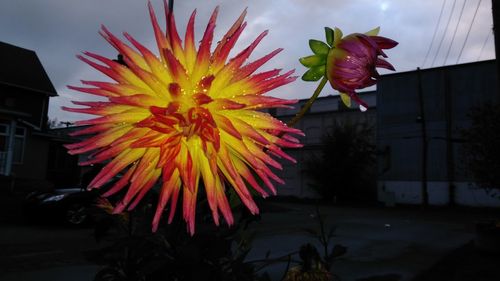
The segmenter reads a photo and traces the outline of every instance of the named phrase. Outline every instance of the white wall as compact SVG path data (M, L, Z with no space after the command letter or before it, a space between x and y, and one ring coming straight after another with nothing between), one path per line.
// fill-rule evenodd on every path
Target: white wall
M422 189L421 182L417 181L378 181L378 200L389 205L393 203L418 205L422 203ZM478 187L472 183L464 182L455 182L455 203L462 206L485 207L500 207L500 191L491 190L487 190ZM449 201L449 188L447 182L428 182L427 186L429 198L429 204L435 206L441 206L448 205Z

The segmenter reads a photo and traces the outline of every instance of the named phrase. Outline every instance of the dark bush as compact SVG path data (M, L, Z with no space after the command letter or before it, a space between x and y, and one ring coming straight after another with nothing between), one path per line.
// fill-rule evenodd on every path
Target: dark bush
M326 133L323 138L321 150L319 154L311 153L306 161L306 167L305 172L310 181L309 186L324 199L328 201L338 201L342 202L353 201L368 201L374 198L376 182L375 153L375 149L373 133L373 128L369 127L366 123L336 122L331 130Z

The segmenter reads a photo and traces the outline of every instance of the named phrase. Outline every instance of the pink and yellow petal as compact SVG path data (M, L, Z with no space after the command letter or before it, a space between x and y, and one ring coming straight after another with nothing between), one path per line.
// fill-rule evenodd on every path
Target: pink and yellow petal
M98 188L106 183L126 167L142 157L147 149L141 148L135 149L127 149L123 151L115 158L106 165L97 176L93 179L89 185L90 188Z
M148 2L148 6L150 17L154 32L160 56L161 56L163 62L165 59L163 55L162 50L166 48L171 48L169 42L167 41L165 33L162 31L159 25L153 8L151 2Z
M236 34L241 27L244 21L244 19L247 13L247 9L245 9L236 21L219 42L213 53L212 58L213 62L220 62L224 63L227 58L227 54L221 50L226 47L228 43L225 43L233 39L235 32ZM233 45L234 47L234 43L231 43L231 48L228 49L231 49ZM221 55L221 52L225 54Z
M213 38L215 26L215 22L218 14L218 6L213 12L211 16L201 41L198 51L196 59L196 64L195 62L196 67L193 68L193 71L190 76L192 81L199 81L204 76L208 74L208 70L210 65L210 55L211 57L210 51L211 45Z
M97 118L87 120L77 121L74 123L77 125L92 125L106 123L124 124L127 123L135 123L140 121L151 115L148 111L144 109L135 108L129 110L121 111L118 113L113 113Z
M171 209L169 218L169 222L171 222L173 218L176 208L178 195L180 188L181 183L179 177L178 171L175 169L173 176L168 180L163 182L158 202L152 224L152 231L156 231L158 228L159 222L168 202L171 201L170 206Z
M195 65L196 57L196 51L194 35L194 26L195 22L196 10L194 10L189 19L186 30L184 43L185 63L185 67L189 73L192 73L193 69Z
M126 58L139 67L145 70L150 70L150 69L143 56L137 52L127 45L125 44L110 32L105 26L101 26L101 30L100 34L112 45L115 47L119 54L122 54Z

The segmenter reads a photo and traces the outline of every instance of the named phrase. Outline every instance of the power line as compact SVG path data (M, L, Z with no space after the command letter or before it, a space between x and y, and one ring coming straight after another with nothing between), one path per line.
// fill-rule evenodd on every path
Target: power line
M465 46L468 40L470 33L470 32L475 21L476 16L482 0L479 0L474 13L473 18L470 25L469 24L469 28L467 32L466 37L459 53L457 60L456 59L456 63L457 65L460 59Z
M448 20L439 44L438 47L437 51L433 59L431 66L434 66L435 61L439 53L440 49L445 37L446 37L446 31L447 31L453 14L456 2L456 0L454 0L453 3L450 14L448 18Z
M458 20L457 21L453 34L452 39L448 48L445 58L443 62L443 65L445 65L448 57L449 55L455 39L459 24L460 24L464 9L467 1L465 0L464 0L461 9Z
M486 45L486 44L491 36L493 32L493 30L490 30L488 33L488 34L483 44L480 52L479 55L476 60L477 61L479 60L481 56Z
M444 9L445 5L445 4L447 0L443 0L441 7L441 9L436 26L435 27L431 42L428 49L424 60L422 64L422 68L425 64L425 63L427 60L433 45L438 28L440 25Z

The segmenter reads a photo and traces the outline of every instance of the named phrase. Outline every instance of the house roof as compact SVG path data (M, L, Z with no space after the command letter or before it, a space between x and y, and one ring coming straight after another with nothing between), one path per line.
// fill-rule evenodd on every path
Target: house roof
M34 51L22 48L2 42L0 42L0 84L3 84L21 88L37 92L51 96L57 96L57 93L53 85L43 67L37 55Z

